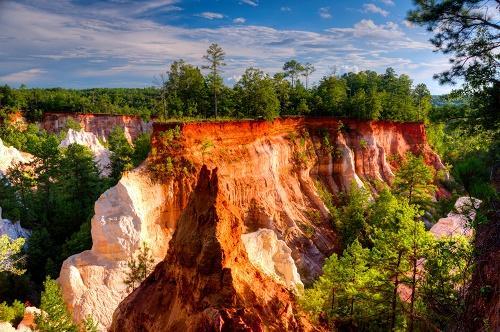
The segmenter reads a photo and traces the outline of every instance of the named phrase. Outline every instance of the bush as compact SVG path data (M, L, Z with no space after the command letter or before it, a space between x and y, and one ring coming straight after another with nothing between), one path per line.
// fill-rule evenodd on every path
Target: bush
M0 321L6 322L10 322L13 326L17 326L23 318L25 309L24 305L20 301L15 300L10 307L6 302L0 303Z

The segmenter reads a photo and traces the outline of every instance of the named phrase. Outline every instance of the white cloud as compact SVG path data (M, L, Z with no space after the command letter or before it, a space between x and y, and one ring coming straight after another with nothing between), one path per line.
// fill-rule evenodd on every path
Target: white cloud
M256 7L257 5L258 7L258 0L241 0L240 4L241 3L245 4Z
M242 24L246 22L246 19L242 17L238 17L238 18L233 19L233 23L238 24Z
M363 11L366 13L371 12L369 13L374 13L379 14L385 17L388 16L389 12L379 7L372 3L367 3L363 5Z
M33 69L24 70L16 72L2 76L0 76L0 82L15 83L26 83L31 81L36 78L37 78L46 73L46 71L41 69L42 68L31 68Z
M197 16L211 20L216 19L220 19L224 18L224 15L220 13L212 12L202 12L202 13L195 15Z
M395 5L394 1L392 0L378 0L381 2L386 5L392 6Z
M416 26L413 23L407 20L403 20L402 23L408 28L413 28Z
M80 87L85 84L107 86L134 86L151 84L154 76L165 70L171 61L181 58L194 65L201 66L204 62L202 56L211 42L215 42L223 47L227 55L224 76L228 81L232 77L234 82L247 67L254 66L272 74L280 70L285 60L292 58L313 63L317 69L310 81L317 80L330 71L333 65L341 65L340 70L375 70L381 72L388 66L416 73L423 68L420 63L415 64L404 54L422 52L430 58L434 57L431 45L425 41L427 36L421 36L421 41L411 38L394 22L376 25L372 20L363 20L350 27L334 28L319 32L278 29L263 26L245 25L233 25L214 28L189 28L159 23L145 17L132 15L127 9L110 11L66 3L66 8L57 11L12 2L2 3L0 41L0 49L2 53L0 65L0 81L13 80L50 83L56 85ZM440 72L441 68L433 67L427 71ZM50 80L39 78L50 75Z
M326 19L330 19L332 16L330 12L330 7L321 7L319 10L319 14L321 18Z
M282 6L280 9L281 11L286 12L290 12L291 10L291 8L287 6Z

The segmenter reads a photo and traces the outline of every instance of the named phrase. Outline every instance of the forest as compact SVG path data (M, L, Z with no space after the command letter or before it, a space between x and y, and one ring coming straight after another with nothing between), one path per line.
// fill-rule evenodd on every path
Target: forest
M382 119L400 121L422 121L426 118L431 106L431 96L424 83L413 86L411 78L406 75L397 75L393 69L389 67L383 75L372 71L325 76L315 85L309 84L307 76L314 67L291 60L284 64L283 71L271 76L256 68L247 68L241 78L233 87L224 85L219 75L213 84L212 74L204 76L201 69L178 59L172 63L169 70L163 75L159 86L140 89L110 88L75 90L59 88L45 89L21 87L15 90L6 85L0 88L0 110L4 113L16 110L23 110L28 119L40 120L44 112L106 113L111 114L129 114L138 115L146 119L153 117L164 119L188 118L203 119L215 117L214 98L214 90L217 97L217 117L228 118L259 118L272 119L278 116L293 115L304 115L350 117L371 120Z
M443 83L463 81L463 85L448 95L434 99L424 84L414 85L412 79L389 68L383 73L365 71L326 75L316 83L309 82L314 65L291 60L286 62L281 71L271 76L257 68L248 68L233 86L225 85L221 75L225 54L220 46L212 43L205 56L208 66L200 68L180 60L174 61L166 72L157 76L158 86L145 88L100 88L79 90L59 88L0 87L0 117L20 110L31 123L22 131L6 121L0 125L0 137L5 144L35 155L29 164L13 166L0 181L0 204L4 218L18 221L33 232L24 251L22 241L0 242L0 278L0 320L19 321L19 299L27 299L54 314L53 318L65 323L59 331L94 330L91 319L79 327L72 323L62 302L60 290L52 279L57 278L63 259L91 247L90 224L95 201L104 191L117 183L123 172L138 166L149 154L149 136L143 135L130 144L120 128L115 129L105 144L111 152L111 177L102 177L90 151L85 147L75 144L63 149L58 146L66 133L54 134L43 131L35 123L47 112L129 114L157 120L250 119L270 120L288 115L346 117L368 120L419 121L425 124L429 142L442 158L451 176L446 180L434 173L419 156L408 155L396 174L394 185L381 188L379 195L371 199L368 192L355 186L347 193L334 197L318 182L318 191L330 212L332 225L342 238L341 252L326 259L322 275L297 298L303 309L311 315L316 323L348 331L419 331L460 329L457 324L470 309L470 297L491 297L494 285L478 277L475 272L484 262L479 259L491 248L465 238L435 239L428 234L424 221L443 217L452 210L455 200L461 196L474 197L483 201L470 225L478 233L489 227L498 233L498 183L494 183L494 174L499 170L500 148L498 105L500 100L498 24L485 23L475 17L460 17L473 1L449 1L439 2L420 0L408 15L407 20L435 31L437 24L442 26L432 41L435 47L453 59L451 69L435 76ZM451 193L450 197L435 201L434 196L438 182ZM409 302L402 301L396 292L404 286L411 295ZM38 322L42 331L57 331L42 317ZM25 258L14 265L5 263L7 256ZM492 327L481 321L484 331ZM76 123L67 128L79 129Z

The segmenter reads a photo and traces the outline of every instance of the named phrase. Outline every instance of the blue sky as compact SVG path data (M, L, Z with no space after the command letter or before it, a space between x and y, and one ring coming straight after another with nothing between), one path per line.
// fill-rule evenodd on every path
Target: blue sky
M0 1L0 84L18 85L24 83L31 87L50 87L57 86L77 88L96 87L141 87L153 85L155 76L166 70L172 61L181 58L196 65L203 65L202 56L210 43L218 42L226 51L226 66L223 75L228 84L233 84L247 67L254 66L272 74L280 70L284 62L291 59L312 63L316 68L312 80L317 82L323 75L371 69L381 73L390 65L399 73L409 74L416 83L425 82L433 94L447 93L451 86L441 86L431 77L449 66L446 57L434 52L428 40L430 36L423 28L411 26L405 19L406 12L412 7L411 0L326 1L212 0L155 0L149 1L115 0L104 1L88 0Z

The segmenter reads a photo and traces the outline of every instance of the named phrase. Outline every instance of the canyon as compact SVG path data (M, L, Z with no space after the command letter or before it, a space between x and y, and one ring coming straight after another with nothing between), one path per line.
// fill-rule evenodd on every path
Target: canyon
M145 121L138 116L128 115L91 114L83 113L55 113L45 112L40 125L45 130L49 132L59 132L66 128L68 120L71 119L80 125L83 131L92 133L100 139L105 140L116 126L123 128L127 139L131 142L137 138L142 133L151 131L152 123L151 121Z
M78 322L91 313L102 331L109 328L116 331L140 329L151 330L159 326L143 311L131 312L131 308L141 305L152 310L153 303L162 307L155 317L166 326L245 327L265 327L282 312L275 328L311 329L306 317L299 317L293 294L320 274L324 259L339 249L340 240L331 223L328 209L321 198L321 191L327 191L336 196L353 185L364 186L375 194L383 183L391 183L395 172L408 151L422 156L437 171L445 169L439 158L428 145L423 124L324 118L284 118L271 121L231 121L180 123L153 123L151 156L138 168L124 174L119 183L102 195L96 203L92 226L93 249L70 257L64 262L59 279L65 300ZM155 262L161 262L140 288L130 294L123 282L127 261L139 248L142 242L152 248Z

